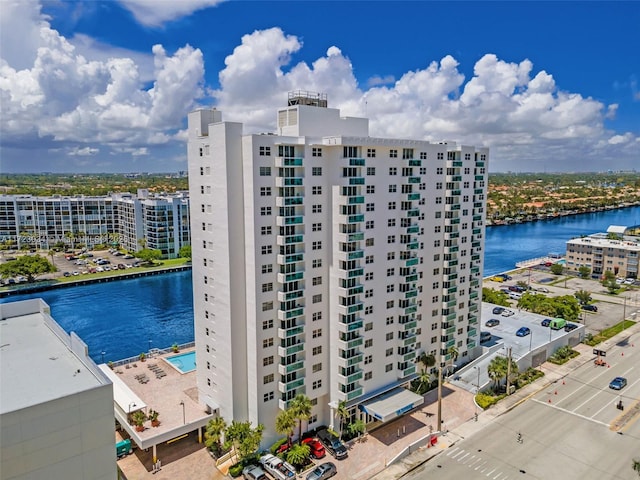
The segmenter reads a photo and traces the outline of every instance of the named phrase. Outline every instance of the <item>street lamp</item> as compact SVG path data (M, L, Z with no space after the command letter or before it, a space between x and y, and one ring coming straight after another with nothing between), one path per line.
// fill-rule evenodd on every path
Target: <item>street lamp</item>
M478 405L477 402L477 397L479 393L480 381L480 367L478 366L473 366L475 367L473 368L477 370L477 374L476 393L476 397L474 402L476 407L476 413L475 418L477 422Z
M183 420L183 424L186 424L185 410L185 406L184 401L181 401L180 404L182 406Z

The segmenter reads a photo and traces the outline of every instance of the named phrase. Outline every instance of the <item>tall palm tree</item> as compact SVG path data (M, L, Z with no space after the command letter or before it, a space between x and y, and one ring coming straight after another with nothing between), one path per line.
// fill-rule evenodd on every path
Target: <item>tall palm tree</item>
M305 394L299 394L291 401L290 408L295 419L297 419L299 423L299 431L298 442L300 443L302 439L301 437L302 433L302 422L308 420L311 416L312 407L311 400Z
M346 401L340 401L337 406L336 413L340 421L340 438L341 440L342 436L344 425L345 420L348 418L349 413L346 405Z
M290 409L285 410L281 410L277 415L275 421L275 429L278 434L286 435L288 444L291 444L291 436L292 436L297 422L296 418L293 414L294 412Z
M451 360L450 367L452 367L453 369L454 363L457 359L459 355L459 351L457 347L455 345L448 348L447 353L450 356Z
M424 370L428 371L435 365L436 361L436 359L434 355L424 353L420 356L419 360L422 364L424 366Z
M215 447L219 451L221 447L222 443L222 438L224 433L227 426L225 420L221 417L216 417L208 422L205 432L205 447L210 448Z

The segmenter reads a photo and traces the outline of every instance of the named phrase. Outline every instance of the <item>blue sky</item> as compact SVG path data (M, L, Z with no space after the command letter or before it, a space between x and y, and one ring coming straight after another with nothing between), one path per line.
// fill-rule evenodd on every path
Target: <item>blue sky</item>
M244 122L245 134L275 130L275 110L286 103L287 91L299 89L327 92L330 105L346 115L369 117L371 136L448 140L491 147L490 171L591 171L639 169L640 155L640 2L317 2L184 0L180 1L145 0L69 1L1 0L0 5L0 172L173 172L186 169L185 117L194 108L216 106L227 120Z

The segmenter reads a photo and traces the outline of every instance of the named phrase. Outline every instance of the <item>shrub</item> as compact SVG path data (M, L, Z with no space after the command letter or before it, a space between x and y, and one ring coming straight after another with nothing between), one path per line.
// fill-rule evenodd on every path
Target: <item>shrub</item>
M480 393L476 395L476 402L480 408L485 409L493 405L502 399L506 396L506 394L494 395L489 394L485 393Z
M572 349L568 346L564 346L557 349L551 357L549 357L549 361L554 364L561 365L565 363L571 359L579 355L579 352Z
M229 475L235 478L241 475L242 473L243 468L244 468L242 463L237 463L239 464L234 465L229 468Z
M278 440L274 443L273 443L269 449L270 453L274 455L276 455L276 453L280 447L288 442L288 438L285 438Z
M545 374L541 371L530 367L526 371L519 374L517 378L515 383L517 389L522 388L528 384L533 382Z

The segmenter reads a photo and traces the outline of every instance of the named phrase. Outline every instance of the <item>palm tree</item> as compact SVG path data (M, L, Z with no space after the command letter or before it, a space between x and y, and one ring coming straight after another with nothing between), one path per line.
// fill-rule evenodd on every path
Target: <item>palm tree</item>
M434 355L424 353L420 356L419 360L423 365L424 366L424 370L429 370L435 365L436 361L436 359Z
M305 444L298 444L293 446L287 451L286 458L287 462L297 467L304 466L306 461L309 459L310 451L309 445Z
M210 449L216 448L216 454L220 451L222 443L222 438L227 426L225 420L221 417L216 417L208 422L205 432L205 446Z
M290 403L290 408L295 419L297 419L299 423L299 431L298 442L300 443L302 439L301 437L302 433L302 422L308 420L311 416L312 407L311 400L306 395L302 394L298 394Z
M346 401L340 401L337 406L336 413L340 421L340 439L342 439L342 436L344 424L345 420L348 418L349 414L346 404Z
M489 377L494 383L494 389L497 389L498 384L502 378L506 377L506 358L498 356L492 359L487 368L487 372Z
M281 410L277 415L275 421L275 429L278 434L286 435L288 444L291 444L291 437L293 434L296 424L296 419L291 409L286 410Z
M574 295L578 301L582 304L588 304L591 300L592 298L590 292L586 290L577 290Z
M454 363L457 359L459 355L459 351L457 347L455 345L448 348L447 353L450 357L451 358L451 362L450 366L453 368L454 367Z

